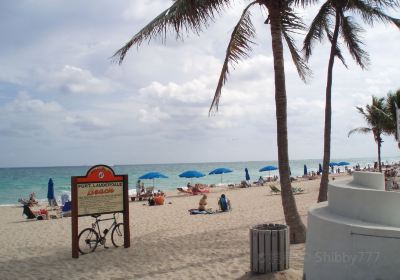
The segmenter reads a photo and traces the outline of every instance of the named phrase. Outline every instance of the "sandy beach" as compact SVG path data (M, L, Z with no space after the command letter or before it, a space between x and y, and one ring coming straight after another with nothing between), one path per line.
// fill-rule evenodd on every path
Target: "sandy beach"
M272 195L268 186L234 189L218 188L208 195L208 206L216 210L218 197L224 192L231 201L233 209L231 212L208 215L189 215L188 210L197 207L200 196L189 196L169 191L165 205L150 207L143 202L130 202L131 248L115 248L110 244L109 250L100 245L94 253L81 256L78 260L71 257L71 219L67 218L38 221L29 221L22 217L22 207L8 206L0 207L0 237L0 263L1 279L302 279L304 252L304 244L291 246L290 269L284 272L265 275L255 275L249 272L250 261L249 256L249 228L257 224L266 223L284 223L284 219L280 195ZM316 202L320 180L295 181L292 186L304 188L305 194L296 195L298 209L306 224L307 218L307 209ZM79 229L90 226L92 218L79 218ZM340 180L349 176L335 174L336 179Z

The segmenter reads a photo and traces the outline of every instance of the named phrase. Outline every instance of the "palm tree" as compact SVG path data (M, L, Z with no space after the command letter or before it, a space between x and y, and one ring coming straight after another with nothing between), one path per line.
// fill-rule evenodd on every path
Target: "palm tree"
M248 56L256 32L251 20L250 8L256 4L260 5L269 15L265 23L269 23L271 28L272 46L274 62L276 115L277 123L277 136L279 167L282 189L282 201L286 223L290 228L290 238L292 243L301 243L305 241L306 232L305 227L301 220L292 191L289 174L289 165L287 131L287 106L282 37L285 39L295 65L301 78L305 80L309 70L299 54L290 33L304 29L301 19L295 14L291 8L295 0L257 0L248 4L245 8L231 35L222 69L210 111L218 108L222 88L226 81L229 73L229 66ZM159 36L165 41L166 33L169 28L176 33L176 38L181 38L184 32L193 31L197 34L224 9L233 1L225 0L175 0L171 7L165 10L129 40L114 56L121 63L129 49L134 45L138 46L145 40L149 40Z
M308 60L312 53L312 47L316 40L322 41L326 33L331 45L327 74L326 95L325 116L324 139L323 171L321 179L318 202L326 201L330 158L331 134L331 116L332 110L331 106L332 90L332 74L335 56L339 58L346 67L347 67L343 56L338 44L339 35L342 37L352 57L361 68L365 69L369 62L368 54L362 48L363 42L361 41L359 33L364 30L346 13L352 13L360 16L363 22L371 26L378 21L385 23L393 23L400 28L400 20L387 15L383 10L386 8L394 8L399 6L399 0L327 0L321 7L319 11L313 20L304 41L304 48L306 60ZM312 3L314 1L310 0L308 2Z
M390 135L394 135L396 140L400 140L398 139L397 130L397 122L396 109L400 107L400 89L394 93L390 92L387 94L386 101L386 112L389 116L390 120L387 127L385 128L386 132ZM398 143L400 149L400 142L399 144Z
M363 115L367 123L368 127L361 127L353 129L349 131L348 136L352 135L354 133L373 133L374 139L377 144L378 148L378 161L379 171L382 172L381 165L381 146L383 142L382 136L385 132L385 128L390 120L388 116L385 111L385 98L378 98L374 96L372 98L372 105L366 105L365 109L361 107L356 107L359 112Z

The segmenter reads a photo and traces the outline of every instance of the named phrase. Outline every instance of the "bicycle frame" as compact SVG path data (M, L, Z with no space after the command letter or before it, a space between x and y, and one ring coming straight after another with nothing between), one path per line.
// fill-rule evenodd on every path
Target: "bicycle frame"
M116 216L116 213L113 213L113 217L112 218L100 219L100 215L99 217L96 217L96 220L92 225L93 230L97 231L99 235L100 240L104 239L107 235L112 229L114 226L118 224ZM113 222L107 230L107 232L103 234L103 233L100 228L100 222L106 221L108 220L114 220ZM97 229L96 227L97 225Z

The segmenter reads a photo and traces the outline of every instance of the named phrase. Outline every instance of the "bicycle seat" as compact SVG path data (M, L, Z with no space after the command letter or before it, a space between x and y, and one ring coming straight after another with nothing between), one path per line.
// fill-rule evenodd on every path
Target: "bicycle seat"
M91 217L96 218L100 217L102 215L100 214L93 214L95 215L91 215Z

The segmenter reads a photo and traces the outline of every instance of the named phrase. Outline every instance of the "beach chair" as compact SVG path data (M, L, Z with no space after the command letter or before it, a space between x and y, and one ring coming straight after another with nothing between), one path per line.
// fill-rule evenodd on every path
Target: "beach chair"
M303 193L304 191L305 190L299 187L292 187L292 191L294 195Z
M138 196L139 200L146 199L150 197L154 194L154 188L153 186L151 187L146 187L145 189L145 193Z
M280 189L273 185L269 185L269 186L271 190L271 194L279 194L281 192Z
M35 212L31 210L31 209L28 205L24 205L23 208L23 216L24 214L27 218L28 219L33 219L42 220L47 219L47 214L45 211L41 211L45 209L41 209L40 211L35 211Z
M241 181L240 187L243 188L247 188L252 186L248 183L249 182L242 180L244 181Z
M61 217L71 217L72 204L71 201L67 201L64 205L61 210Z

